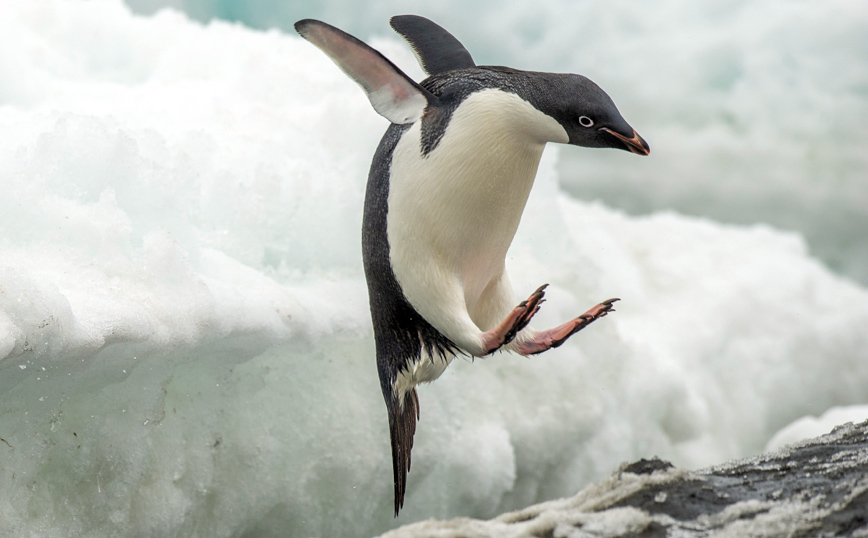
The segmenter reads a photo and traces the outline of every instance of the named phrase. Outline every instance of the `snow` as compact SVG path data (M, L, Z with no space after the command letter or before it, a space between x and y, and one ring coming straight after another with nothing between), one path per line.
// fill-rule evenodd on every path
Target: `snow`
M387 423L376 375L359 245L362 200L369 160L386 125L355 86L321 52L297 37L220 22L201 25L172 10L136 17L120 1L12 0L0 6L0 391L0 536L364 536L429 517L483 517L569 494L607 475L623 461L658 455L688 469L758 452L779 429L802 416L868 401L868 289L831 272L810 254L802 237L764 225L734 226L666 211L636 218L602 204L575 200L559 187L558 156L590 157L594 150L549 147L507 264L518 296L551 283L535 325L552 326L611 296L621 297L617 311L555 351L530 359L501 354L480 361L455 361L440 380L420 391L421 413L404 511L393 521ZM612 160L653 182L669 161L609 151ZM420 76L410 51L393 37L372 42L413 76ZM660 138L642 128L641 110L624 89L614 99L653 147ZM695 165L713 166L715 160L700 152Z
M866 492L865 472L868 467L868 421L858 425L848 424L835 428L831 433L767 454L734 461L694 472L678 469L660 459L644 460L619 467L610 477L590 485L572 497L538 504L488 520L461 518L439 521L433 519L408 525L383 534L381 538L483 538L490 537L529 538L543 536L559 536L577 538L634 536L725 537L760 537L794 535L827 536L865 536L868 531L864 516Z
M772 452L806 439L816 437L830 432L834 427L847 423L861 423L868 419L868 405L857 405L846 407L834 407L825 411L820 417L812 416L801 417L774 434L767 444L764 452Z
M325 19L363 38L392 35L386 21L394 14L415 13L437 20L467 45L478 64L507 65L524 69L582 73L596 81L611 95L629 122L651 143L656 166L639 166L610 152L566 152L561 159L559 181L572 195L585 200L598 200L636 215L668 210L738 224L766 223L803 234L813 252L832 268L868 286L868 156L868 124L862 119L868 116L868 11L860 0L832 0L821 5L804 1L770 0L747 2L662 0L657 2L547 0L539 3L445 0L378 0L374 2L253 0L126 0L137 10L150 13L162 6L178 6L200 20L219 18L241 21L256 28L279 27L291 33L294 20L310 17Z
M432 520L409 525L385 534L381 538L440 537L444 538L501 536L505 538L527 538L546 535L578 537L599 536L620 536L625 534L641 532L654 520L653 516L631 506L609 508L613 504L644 488L658 487L692 477L682 469L645 475L625 474L619 472L598 483L589 486L574 496L543 503L501 515L490 521L483 521L467 518L458 518L444 522Z

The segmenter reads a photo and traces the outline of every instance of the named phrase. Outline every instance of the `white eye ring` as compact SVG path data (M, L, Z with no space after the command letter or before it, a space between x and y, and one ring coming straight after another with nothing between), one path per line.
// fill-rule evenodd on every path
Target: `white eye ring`
M584 127L588 128L594 125L594 123L592 119L586 116L580 116L579 121L580 124Z

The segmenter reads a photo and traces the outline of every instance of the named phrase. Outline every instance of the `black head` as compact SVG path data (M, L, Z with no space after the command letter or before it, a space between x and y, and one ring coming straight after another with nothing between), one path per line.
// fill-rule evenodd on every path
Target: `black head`
M500 66L480 66L453 70L430 77L420 84L440 99L440 104L454 106L474 92L489 88L494 88L517 94L536 108L557 121L566 131L569 144L594 148L612 148L624 150L640 155L649 155L649 146L623 118L611 98L598 85L582 75L524 71Z
M596 84L584 76L572 74L533 73L533 80L538 81L542 87L535 88L532 102L541 110L559 122L569 135L569 144L587 147L598 148L605 147L626 150L639 155L649 155L650 147L623 118L611 98Z

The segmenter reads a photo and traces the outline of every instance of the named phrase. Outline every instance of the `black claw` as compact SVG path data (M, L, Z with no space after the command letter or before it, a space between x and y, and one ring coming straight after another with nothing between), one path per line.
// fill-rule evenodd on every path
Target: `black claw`
M518 306L526 308L525 312L518 319L512 328L507 332L501 345L501 347L509 343L514 339L518 332L522 330L526 327L533 316L538 312L541 305L545 301L544 294L544 290L549 284L544 284L537 289L528 299L521 302ZM534 297L538 297L535 301L535 305L532 310L527 308L529 303Z
M601 302L600 304L608 306L610 306L615 302L619 301L621 299L617 298L614 298Z
M526 327L533 316L538 312L539 308L539 303L533 310L526 311L525 315L520 318L512 331L510 332L511 336L510 341L516 336L518 332L522 330Z

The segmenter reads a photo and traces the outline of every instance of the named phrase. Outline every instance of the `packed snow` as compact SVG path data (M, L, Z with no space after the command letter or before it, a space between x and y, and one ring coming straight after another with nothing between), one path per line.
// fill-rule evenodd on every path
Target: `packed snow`
M766 223L803 234L812 252L833 269L868 286L868 121L868 10L862 0L831 0L821 3L785 0L738 2L716 0L635 2L627 0L548 0L540 2L437 0L318 1L250 0L126 0L138 11L149 13L163 6L176 6L205 22L215 17L240 21L258 28L278 27L291 32L293 21L308 17L325 19L362 37L390 35L387 18L400 13L417 13L438 21L463 41L479 64L502 64L525 69L583 73L602 85L612 96L627 119L650 142L657 166L649 169L611 152L564 152L558 180L569 193L583 200L597 200L637 215L666 209L736 224Z
M694 472L679 469L660 459L646 459L620 466L609 478L590 485L573 497L537 504L487 520L458 518L442 521L432 519L408 525L383 534L381 538L535 538L542 536L560 536L572 538L602 538L632 536L695 538L807 536L865 536L868 531L865 509L868 492L868 423L838 425L831 433L762 455L732 461Z
M780 430L770 439L765 448L764 452L770 452L798 442L802 440L820 436L831 431L835 426L851 422L855 424L868 420L868 405L857 405L846 407L834 407L826 411L819 416L806 416L798 419Z
M802 237L761 225L739 227L665 211L636 218L598 203L575 200L561 189L557 159L567 154L579 160L602 150L549 147L507 263L518 298L549 281L548 301L534 320L538 327L552 326L611 296L621 297L617 310L558 349L530 359L500 353L480 361L455 361L439 381L420 390L421 413L404 511L393 521L390 453L385 409L379 392L359 245L362 200L369 162L386 122L372 111L362 92L314 47L295 36L222 22L200 24L173 10L137 17L119 0L10 0L0 6L0 413L0 536L368 536L429 517L484 517L569 494L610 474L622 461L657 455L689 469L759 452L778 429L803 416L821 414L830 407L868 403L868 289L835 274L810 254ZM609 151L616 168L655 182L670 164L655 151L672 143L671 132L645 115L627 88L612 93L624 114L653 146L650 158ZM410 51L394 37L372 43L416 78L421 75ZM695 166L717 163L700 151Z

